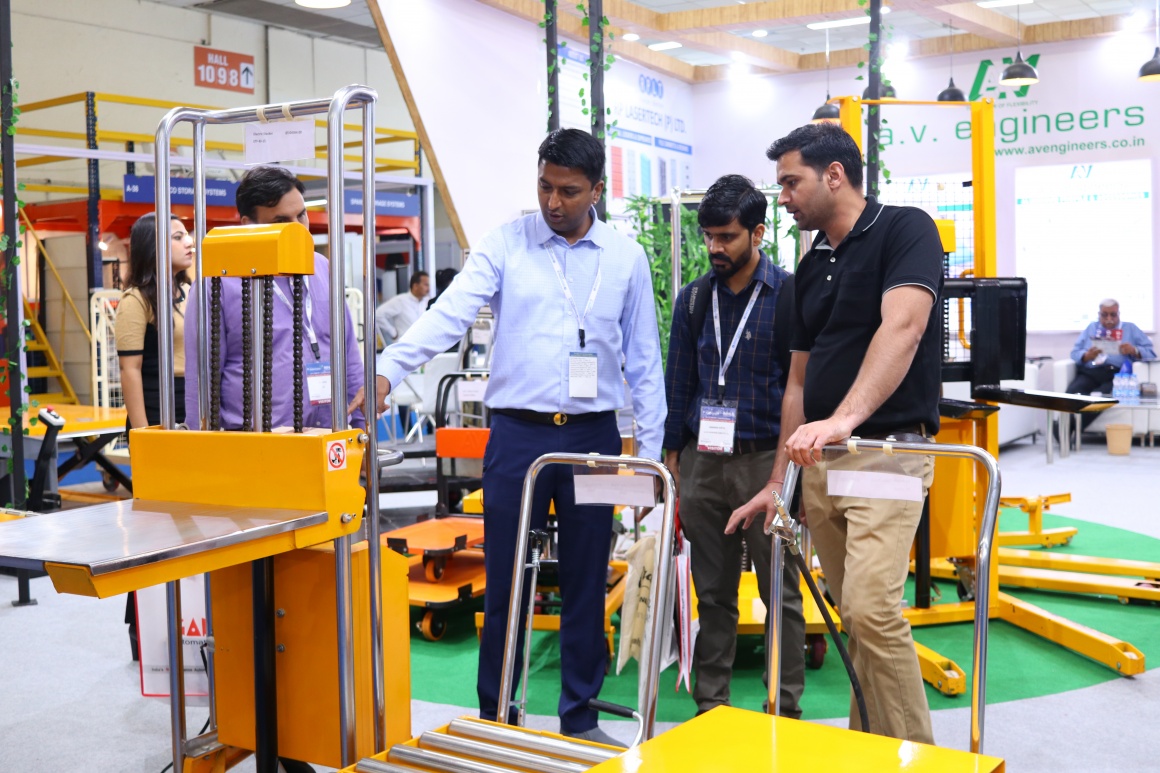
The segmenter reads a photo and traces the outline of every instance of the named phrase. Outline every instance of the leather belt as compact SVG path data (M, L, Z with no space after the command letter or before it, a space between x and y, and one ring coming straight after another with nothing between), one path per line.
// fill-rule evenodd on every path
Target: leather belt
M490 411L494 414L500 415L535 424L562 426L568 423L581 423L599 420L613 415L612 411L593 412L574 414L567 414L562 412L550 413L521 409L498 408Z
M904 427L889 431L862 435L862 439L883 441L890 439L896 442L922 442L930 440L930 436L927 432L924 424L917 424Z
M764 439L735 439L734 453L739 455L772 451L776 451L778 447L778 441L775 439L764 438Z

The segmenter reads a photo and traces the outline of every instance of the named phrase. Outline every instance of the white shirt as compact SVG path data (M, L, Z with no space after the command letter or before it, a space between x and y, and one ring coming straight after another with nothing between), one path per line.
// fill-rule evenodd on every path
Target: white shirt
M385 341L398 340L418 319L427 306L427 298L417 299L411 291L398 294L378 306L375 313L376 328Z

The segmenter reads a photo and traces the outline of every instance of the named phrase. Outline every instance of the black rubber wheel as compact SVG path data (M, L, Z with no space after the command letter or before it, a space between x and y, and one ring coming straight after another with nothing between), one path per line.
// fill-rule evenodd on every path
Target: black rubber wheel
M111 493L115 491L120 484L106 472L102 471L101 473L102 483L105 490Z
M828 647L828 643L825 635L821 634L808 634L806 638L806 664L809 669L815 670L819 669L823 666Z

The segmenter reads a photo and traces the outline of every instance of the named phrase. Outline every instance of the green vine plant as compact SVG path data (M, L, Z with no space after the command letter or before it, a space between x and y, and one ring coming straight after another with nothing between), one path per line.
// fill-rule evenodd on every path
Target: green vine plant
M888 185L892 183L890 169L883 163L883 155L887 146L882 143L880 130L874 137L868 137L868 142L876 143L878 154L878 165L880 174L884 182ZM878 68L880 75L880 93L885 94L887 90L892 84L889 78L885 77L881 70L884 60L880 53L875 61L874 66ZM893 38L893 24L882 22L880 27L884 44L877 47L881 53ZM879 42L871 32L868 36L868 42L862 46L868 57L874 42ZM868 124L868 116L878 114L881 106L871 105L864 123ZM867 0L858 0L858 5L864 8L866 15L871 15ZM868 60L858 61L857 68L862 69L867 66ZM881 117L881 126L887 126L889 122L886 118ZM860 81L864 80L864 76L860 74L854 79ZM878 191L867 191L872 195L876 195Z
M667 358L673 312L672 283L672 227L666 211L667 202L645 196L635 196L626 199L626 212L630 217L636 240L643 248L650 267L661 346L662 359ZM709 256L697 218L697 210L681 206L681 286L712 270ZM798 233L796 223L784 229L780 213L774 203L767 218L765 235L761 248L774 264L787 268L786 259L792 256L782 256L779 241L790 237L796 245Z
M7 390L12 397L12 385L9 381L13 363L19 363L21 351L27 352L30 321L25 318L22 322L22 334L15 345L5 352L8 365L0 373L0 389ZM21 110L17 105L19 82L14 79L2 85L4 96L10 96L12 104L12 116L9 123L0 128L8 136L15 136ZM17 240L12 244L12 237L7 233L0 234L0 254L5 254L13 247L12 268L18 268L21 262L18 252L23 246L24 225L17 223ZM9 285L9 273L6 267L0 274L0 318L7 319L9 310L7 300ZM37 409L38 403L34 400L27 402L20 400L20 405L9 418L10 430L23 420L30 408ZM6 471L10 475L15 471L13 459L9 456L6 460ZM26 502L29 491L29 482L24 479L24 499ZM0 443L0 453L9 454L7 443ZM23 384L21 392L31 395L31 386ZM16 204L18 209L24 207L24 202L17 195ZM34 426L38 421L35 414L29 419L29 425ZM19 374L15 385L21 385L24 379ZM0 194L3 190L2 185L8 185L10 181L0 181ZM24 190L24 184L17 183L17 191ZM24 427L23 436L31 434L28 427ZM12 508L15 503L9 500L5 505Z

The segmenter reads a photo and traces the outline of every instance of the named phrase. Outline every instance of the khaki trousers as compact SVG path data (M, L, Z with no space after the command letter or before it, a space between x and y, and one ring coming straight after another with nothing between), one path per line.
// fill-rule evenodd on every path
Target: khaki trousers
M747 541L756 574L760 598L768 611L770 600L771 537L764 533L764 521L758 517L748 529L729 535L723 533L732 511L750 500L767 482L776 451L736 455L707 454L696 450L696 441L691 441L681 453L680 515L683 532L691 544L691 571L698 601L699 631L693 654L694 696L699 713L729 703L739 615L738 590L741 572L742 537ZM787 555L783 577L780 715L800 719L800 703L805 681L805 629L799 573L796 566Z
M933 743L929 709L909 623L903 616L901 607L911 548L924 505L920 502L827 495L828 470L862 470L871 465L881 465L882 453L845 454L802 470L803 502L808 526L830 593L840 609L842 628L849 634L848 648L866 700L871 732L914 742ZM933 481L934 457L911 455L893 456L905 474L922 478L924 495ZM856 704L851 693L850 728L861 729Z

